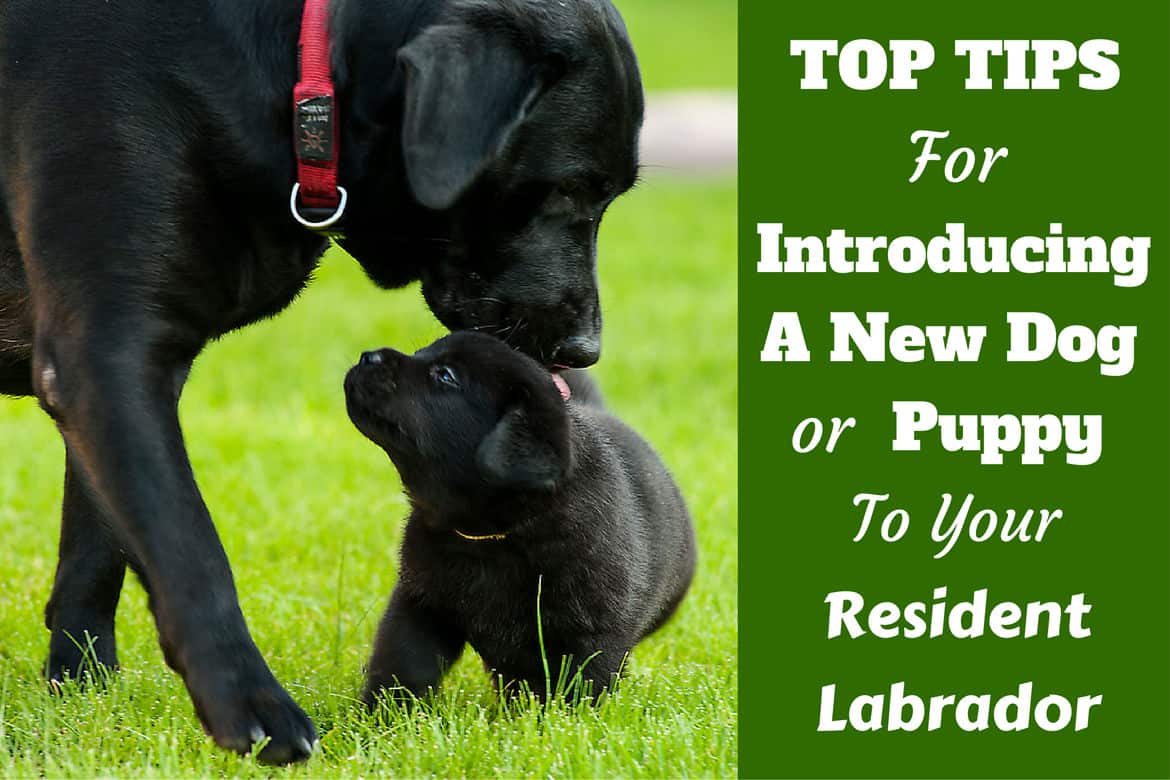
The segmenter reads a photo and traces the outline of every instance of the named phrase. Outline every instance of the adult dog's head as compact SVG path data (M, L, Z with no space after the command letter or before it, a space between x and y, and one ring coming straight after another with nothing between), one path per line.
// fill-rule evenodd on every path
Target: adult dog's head
M608 0L452 0L397 52L396 119L400 120L391 167L399 172L407 202L394 212L390 196L383 205L354 202L354 220L365 224L343 242L378 283L395 286L419 277L429 307L452 330L478 330L501 338L545 364L584 368L599 359L601 327L596 268L598 226L609 203L635 183L643 98L637 64L623 22Z

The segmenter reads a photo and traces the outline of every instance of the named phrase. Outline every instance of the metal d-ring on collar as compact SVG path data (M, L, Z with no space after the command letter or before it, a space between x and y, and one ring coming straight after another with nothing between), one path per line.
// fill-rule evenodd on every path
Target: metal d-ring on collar
M304 216L298 202L298 198L301 186L299 181L292 186L289 204L292 215L296 221L308 229L316 231L325 231L339 222L345 211L348 199L347 191L345 187L337 185L336 189L340 196L339 203L332 213L320 220L313 220ZM326 209L308 209L309 211L324 212Z

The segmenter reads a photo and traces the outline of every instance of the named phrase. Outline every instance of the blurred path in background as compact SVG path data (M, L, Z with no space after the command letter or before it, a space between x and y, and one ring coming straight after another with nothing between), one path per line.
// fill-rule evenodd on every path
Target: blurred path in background
M641 139L641 160L645 177L695 176L713 176L735 174L737 160L737 93L733 90L683 90L652 92L647 95L646 113Z

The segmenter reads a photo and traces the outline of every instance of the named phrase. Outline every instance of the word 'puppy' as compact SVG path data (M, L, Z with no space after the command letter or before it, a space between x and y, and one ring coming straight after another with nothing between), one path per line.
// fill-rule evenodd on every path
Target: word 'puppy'
M371 705L381 691L400 687L419 697L435 687L468 641L504 683L525 682L539 696L547 692L538 628L538 590L543 643L553 685L563 667L595 693L610 685L632 646L668 621L688 588L695 566L695 543L689 514L677 487L654 451L634 432L600 407L596 389L582 373L569 375L578 397L569 403L569 384L503 343L483 334L455 333L409 356L389 349L365 353L344 381L349 415L359 430L386 451L399 471L412 507L402 545L399 578L377 633L364 698Z

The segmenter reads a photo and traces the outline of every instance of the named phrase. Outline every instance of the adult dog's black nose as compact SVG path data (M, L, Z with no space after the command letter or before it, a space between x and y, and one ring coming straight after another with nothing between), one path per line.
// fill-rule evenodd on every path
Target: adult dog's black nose
M384 361L384 357L381 351L366 351L361 354L359 361L359 365L368 365L379 364Z
M595 364L599 360L601 347L600 338L593 336L575 336L564 340L556 347L553 353L553 361L555 365L571 368L586 368Z

